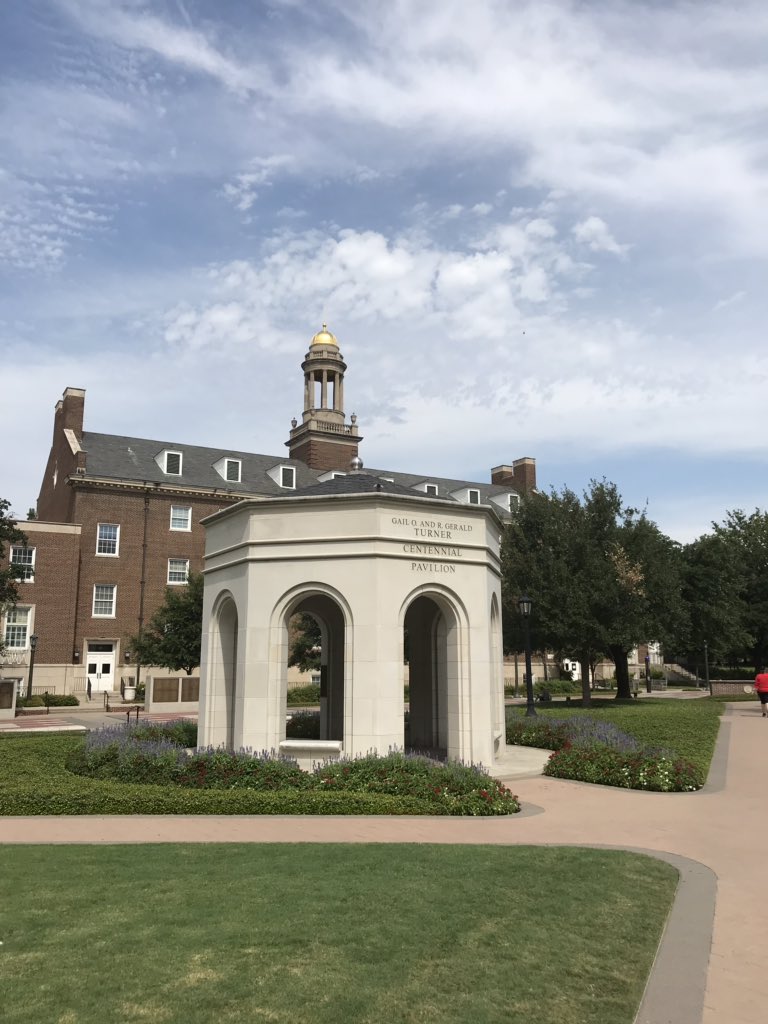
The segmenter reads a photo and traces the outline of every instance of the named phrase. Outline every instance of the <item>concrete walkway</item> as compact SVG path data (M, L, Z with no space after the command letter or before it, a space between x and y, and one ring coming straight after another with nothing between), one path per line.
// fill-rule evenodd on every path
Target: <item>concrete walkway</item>
M656 1006L643 1005L637 1022L687 1024L699 1019L705 1024L762 1024L768 1017L768 974L762 962L768 946L768 912L766 908L766 874L768 863L768 816L763 786L768 776L768 720L762 720L758 704L746 703L728 706L708 784L698 794L659 794L620 790L540 777L509 780L523 802L524 813L510 818L456 819L447 818L199 817L43 817L0 819L0 841L10 843L279 842L399 842L598 845L675 854L711 868L718 880L711 948L701 1015L697 1008L696 947L706 953L709 925L706 903L706 880L699 876L701 899L689 898L676 918L672 940L669 930L651 980Z

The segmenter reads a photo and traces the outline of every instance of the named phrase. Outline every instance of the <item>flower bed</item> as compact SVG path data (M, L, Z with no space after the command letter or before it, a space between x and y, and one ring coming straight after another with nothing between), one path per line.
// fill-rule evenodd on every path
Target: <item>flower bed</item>
M453 762L442 763L420 755L391 752L384 756L370 755L318 765L312 773L302 771L293 760L268 752L254 753L250 751L231 752L212 748L191 752L186 747L191 734L189 724L180 739L178 722L168 726L109 727L91 732L67 760L68 769L78 775L133 784L212 790L250 790L274 792L373 794L418 801L426 813L456 815L496 815L514 813L520 809L515 795L480 767Z
M612 786L668 792L692 791L700 788L703 783L702 773L693 763L666 749L647 746L612 723L585 716L561 719L546 717L533 718L515 717L507 723L507 743L550 749L554 752L544 769L544 775Z

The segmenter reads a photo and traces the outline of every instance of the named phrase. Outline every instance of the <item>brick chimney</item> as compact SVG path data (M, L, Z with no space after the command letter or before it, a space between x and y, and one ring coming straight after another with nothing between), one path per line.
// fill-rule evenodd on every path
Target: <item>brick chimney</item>
M58 402L56 408L55 429L72 430L77 440L82 442L84 415L85 389L67 387L64 392L62 400Z
M491 480L493 484L510 487L522 494L528 493L536 488L536 462L534 458L523 457L513 461L512 465L502 465L495 467L491 470Z

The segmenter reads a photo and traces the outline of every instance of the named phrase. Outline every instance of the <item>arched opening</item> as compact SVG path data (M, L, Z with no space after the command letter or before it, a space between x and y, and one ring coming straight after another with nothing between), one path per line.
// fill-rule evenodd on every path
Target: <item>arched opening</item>
M457 623L455 615L446 603L424 594L416 598L407 609L404 621L404 645L409 668L409 720L405 735L405 746L415 750L430 752L439 756L458 756L458 702Z
M329 595L314 593L302 597L291 606L286 616L286 628L293 616L309 616L319 626L319 642L320 707L318 739L343 741L344 727L345 663L345 617L341 608Z
M238 616L236 604L230 595L224 594L214 612L210 643L210 664L207 691L206 695L205 734L199 738L201 743L233 749L242 745L242 723L237 721L237 699Z

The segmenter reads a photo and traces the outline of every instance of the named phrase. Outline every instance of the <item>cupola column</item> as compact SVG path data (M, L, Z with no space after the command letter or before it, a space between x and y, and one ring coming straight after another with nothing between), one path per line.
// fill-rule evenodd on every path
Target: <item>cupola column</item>
M314 336L302 366L304 374L304 410L301 424L294 420L287 445L291 457L302 461L312 468L322 470L336 469L346 471L352 459L357 457L360 438L355 416L349 424L345 422L344 405L344 374L347 368L339 349L337 340L324 324L322 330ZM333 396L329 395L329 387L333 389Z

